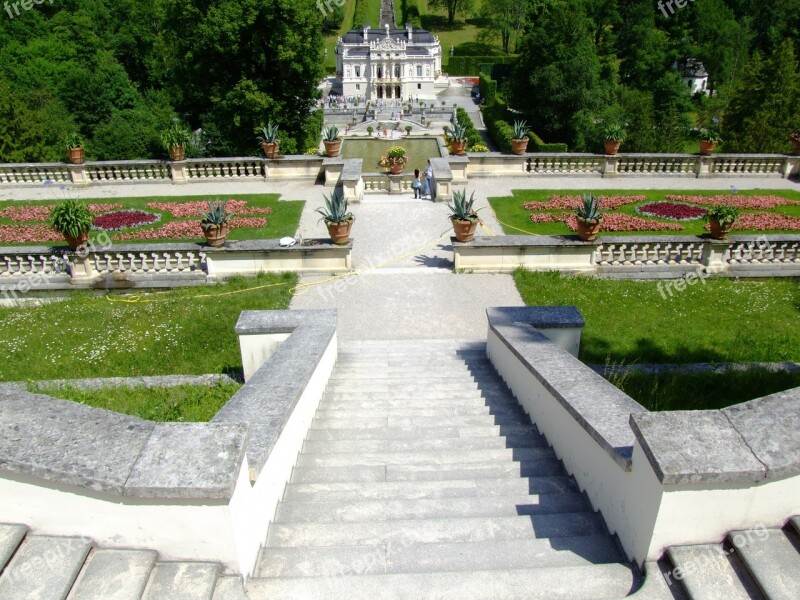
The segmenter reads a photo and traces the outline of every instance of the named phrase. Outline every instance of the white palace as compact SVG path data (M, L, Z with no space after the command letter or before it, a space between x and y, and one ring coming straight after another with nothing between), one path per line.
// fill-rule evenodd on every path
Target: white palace
M336 50L336 71L341 83L342 95L347 96L363 97L368 100L387 99L406 99L411 96L425 100L435 99L434 83L441 70L441 48L438 38L426 30L414 29L408 24L405 29L391 29L387 24L384 30L373 30L367 25L361 30L351 30L338 40Z

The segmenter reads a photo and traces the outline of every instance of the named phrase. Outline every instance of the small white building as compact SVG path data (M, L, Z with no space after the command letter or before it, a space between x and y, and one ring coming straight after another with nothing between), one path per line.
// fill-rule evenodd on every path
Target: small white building
M351 30L338 40L336 50L336 65L337 77L341 82L342 94L347 97L359 97L374 101L380 99L401 99L406 100L410 97L429 100L436 99L434 83L441 70L441 46L437 37L424 30L414 29L408 24L405 29L391 29L387 24L384 30L373 30L367 25L361 30Z
M674 68L679 72L683 79L684 83L689 89L691 94L701 93L705 95L710 95L710 90L708 84L709 75L703 63L696 59L692 58L687 58L675 63Z

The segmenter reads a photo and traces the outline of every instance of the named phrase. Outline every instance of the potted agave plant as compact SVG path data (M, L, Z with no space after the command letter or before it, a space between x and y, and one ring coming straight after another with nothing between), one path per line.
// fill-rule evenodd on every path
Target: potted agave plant
M405 164L407 163L408 159L405 148L401 146L394 146L389 149L387 156L380 157L379 166L389 169L390 174L396 175L401 173Z
M206 239L209 246L214 247L220 247L224 245L226 239L230 232L230 222L233 217L233 213L225 212L227 201L214 200L216 201L209 201L209 207L207 211L202 211L201 225Z
M724 239L739 217L740 213L738 208L726 205L720 205L712 208L707 211L704 217L709 226L711 239Z
M171 160L176 161L182 161L185 157L185 149L191 141L192 137L190 129L181 123L174 123L171 127L162 131L161 136L162 145L169 154Z
M327 157L335 157L339 155L342 141L339 135L339 128L332 126L323 131L323 141L326 151Z
M330 196L324 195L326 207L315 209L323 217L319 220L325 221L332 242L337 245L345 245L348 243L352 226L355 219L354 215L348 210L348 203L344 196L338 192L333 192Z
M515 155L523 155L527 150L529 140L527 123L524 121L518 120L514 122L513 129L513 135L511 142L512 153Z
M451 138L450 146L451 152L455 155L462 155L465 153L465 149L467 142L467 131L466 126L460 123L456 123L453 128L453 129L448 132Z
M710 156L713 152L715 148L722 140L721 136L717 130L713 128L695 128L693 131L695 137L699 140L700 146L700 153L705 156Z
M625 137L625 133L620 125L613 124L606 127L604 131L604 151L606 155L616 155Z
M793 155L800 155L800 125L792 130L789 135L790 140L792 143L792 151Z
M270 121L266 126L262 125L261 127L256 129L257 137L266 158L273 159L278 156L279 141L277 138L277 133L279 128L276 124L274 127Z
M69 199L59 204L52 209L50 216L50 223L54 231L63 235L70 248L76 250L90 239L88 235L93 225L94 217L86 205L77 200Z
M65 143L65 149L70 163L75 164L82 164L85 159L85 142L81 135L75 132L67 136Z
M578 236L583 241L594 241L597 237L602 225L603 216L600 210L602 197L595 198L593 193L587 195L583 194L583 200L582 205L576 210Z
M462 242L468 242L472 241L480 219L474 207L474 191L468 200L466 197L466 190L457 190L453 192L453 203L447 205L451 212L450 218L457 241Z

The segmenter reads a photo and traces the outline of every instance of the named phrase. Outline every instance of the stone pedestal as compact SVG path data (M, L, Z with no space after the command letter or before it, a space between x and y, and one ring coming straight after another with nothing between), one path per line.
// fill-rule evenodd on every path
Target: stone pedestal
M716 274L723 273L728 271L728 264L725 258L727 252L732 243L727 240L708 240L703 247L701 262L705 267L707 273L712 274Z
M172 161L170 165L171 178L174 184L184 184L188 183L188 175L186 171L186 164L182 161Z
M389 183L388 190L390 194L403 194L403 188L402 184L404 176L401 172L401 174L388 174Z
M712 156L699 156L697 160L696 167L696 173L698 178L709 177L711 176L711 167L714 160Z
M71 165L68 167L72 183L77 186L85 186L89 184L89 178L88 178L84 164L78 164L74 165Z

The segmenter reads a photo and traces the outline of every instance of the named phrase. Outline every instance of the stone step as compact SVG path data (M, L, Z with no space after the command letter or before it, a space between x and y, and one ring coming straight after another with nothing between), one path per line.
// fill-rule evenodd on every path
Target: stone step
M429 381L408 380L394 384L381 380L349 380L329 382L325 389L331 394L343 393L398 392L413 393L427 391L440 391L454 393L478 393L478 383L472 379L464 378L459 378L449 383L443 380Z
M317 419L327 419L332 418L336 419L347 418L408 417L444 418L466 416L494 416L515 417L519 419L528 419L520 407L493 408L480 404L472 406L453 406L403 407L381 408L372 407L364 408L343 407L339 406L331 408L327 402L319 406L316 415Z
M552 449L545 447L535 447L533 448L462 450L413 451L368 453L364 452L348 454L344 453L331 454L325 453L302 453L298 458L297 467L339 467L362 466L380 466L443 465L465 463L530 461L556 458Z
M447 380L451 379L455 380L465 377L476 379L486 378L490 380L497 380L499 377L496 372L491 366L469 367L462 363L456 363L452 365L444 367L428 365L425 375L421 378L419 371L409 368L389 366L383 367L373 365L360 367L353 366L337 367L332 374L329 381L341 381L360 380L364 381L379 380L385 380L393 383L419 379L433 381Z
M221 565L217 563L195 562L158 562L153 570L150 580L141 600L212 600L218 577L221 572Z
M683 585L692 600L752 600L759 597L756 587L750 580L744 567L728 546L720 544L705 544L688 546L673 546L667 549L667 555L675 568L665 574L668 583L673 584L677 580Z
M412 543L479 542L490 540L571 537L606 533L605 525L599 515L589 512L561 513L529 516L474 517L439 519L417 519L376 522L334 523L271 523L266 547L334 546L377 545L387 542L400 544Z
M477 479L432 481L416 481L412 487L404 482L365 482L359 483L349 482L327 483L291 483L287 485L284 497L285 501L312 502L346 502L364 500L398 500L475 497L485 498L497 495L532 494L555 494L578 491L577 486L572 478L562 475L530 478Z
M285 501L279 504L274 521L278 523L305 522L372 522L398 520L461 517L533 515L560 513L573 513L592 510L583 493L568 493L537 495L523 495L434 499L350 501L346 502L301 502Z
M46 536L42 535L28 535L21 544L0 576L0 597L4 600L21 600L25 599L60 600L66 598L76 579L83 565L91 547L91 543L83 538Z
M494 401L505 403L512 403L517 401L505 390L490 390L482 388L477 390L470 390L466 392L457 392L453 390L422 390L414 392L390 391L353 391L347 392L339 391L335 392L325 391L322 397L323 401L345 402L374 401L434 401L438 400L445 401L468 401L474 403L483 403Z
M0 573L16 551L25 536L27 532L27 527L23 525L13 524L0 524Z
M764 529L762 530L734 531L729 534L730 539L756 583L770 600L800 600L800 552L780 529Z
M311 577L256 579L248 584L250 600L287 600L317 598L346 598L350 600L370 600L418 598L469 598L475 600L500 600L525 598L531 600L598 600L626 596L632 585L633 577L630 568L619 563L576 567L554 567L484 571L370 575L335 577Z
M432 418L413 416L394 417L390 416L375 416L373 417L316 418L311 422L310 429L375 429L398 428L421 428L431 425ZM502 415L451 416L447 418L446 423L447 427L467 427L501 425L519 425L519 418Z
M454 479L508 478L552 476L563 474L563 466L555 458L532 461L499 463L495 462L449 463L445 465L426 464L410 465L387 465L344 467L295 467L291 481L295 483L369 482L392 481L416 482L421 481L438 481Z
M496 437L506 435L539 435L534 425L484 425L467 427L452 426L404 427L390 427L361 429L357 428L325 429L309 429L306 440L360 440L391 439L408 440L417 439L446 438Z
M226 575L228 576L223 576L218 579L212 600L249 600L245 590L241 576Z
M418 410L432 408L436 409L471 408L490 411L497 410L516 411L524 415L523 409L516 400L508 396L494 395L487 397L473 394L456 396L400 398L393 397L388 394L372 395L366 394L356 398L338 398L332 395L325 395L319 405L319 410L335 410L340 409L353 411L382 409L380 410L397 409L403 409Z
M539 447L548 447L544 436L527 435L527 436L456 438L397 440L341 440L321 441L307 440L302 448L304 453L357 453L419 451L454 450L509 449L515 449Z
M106 600L140 600L150 577L153 568L157 559L157 553L153 551L114 549L101 549L93 548L70 593L69 600L95 600L99 598Z
M402 544L391 543L370 546L277 548L264 548L259 559L256 577L336 577L352 575L395 573L418 573L444 571L452 572L494 569L498 570L530 568L580 566L617 562L621 560L620 554L610 537L604 534L577 537L545 539L518 539L494 541L423 544L414 543Z

